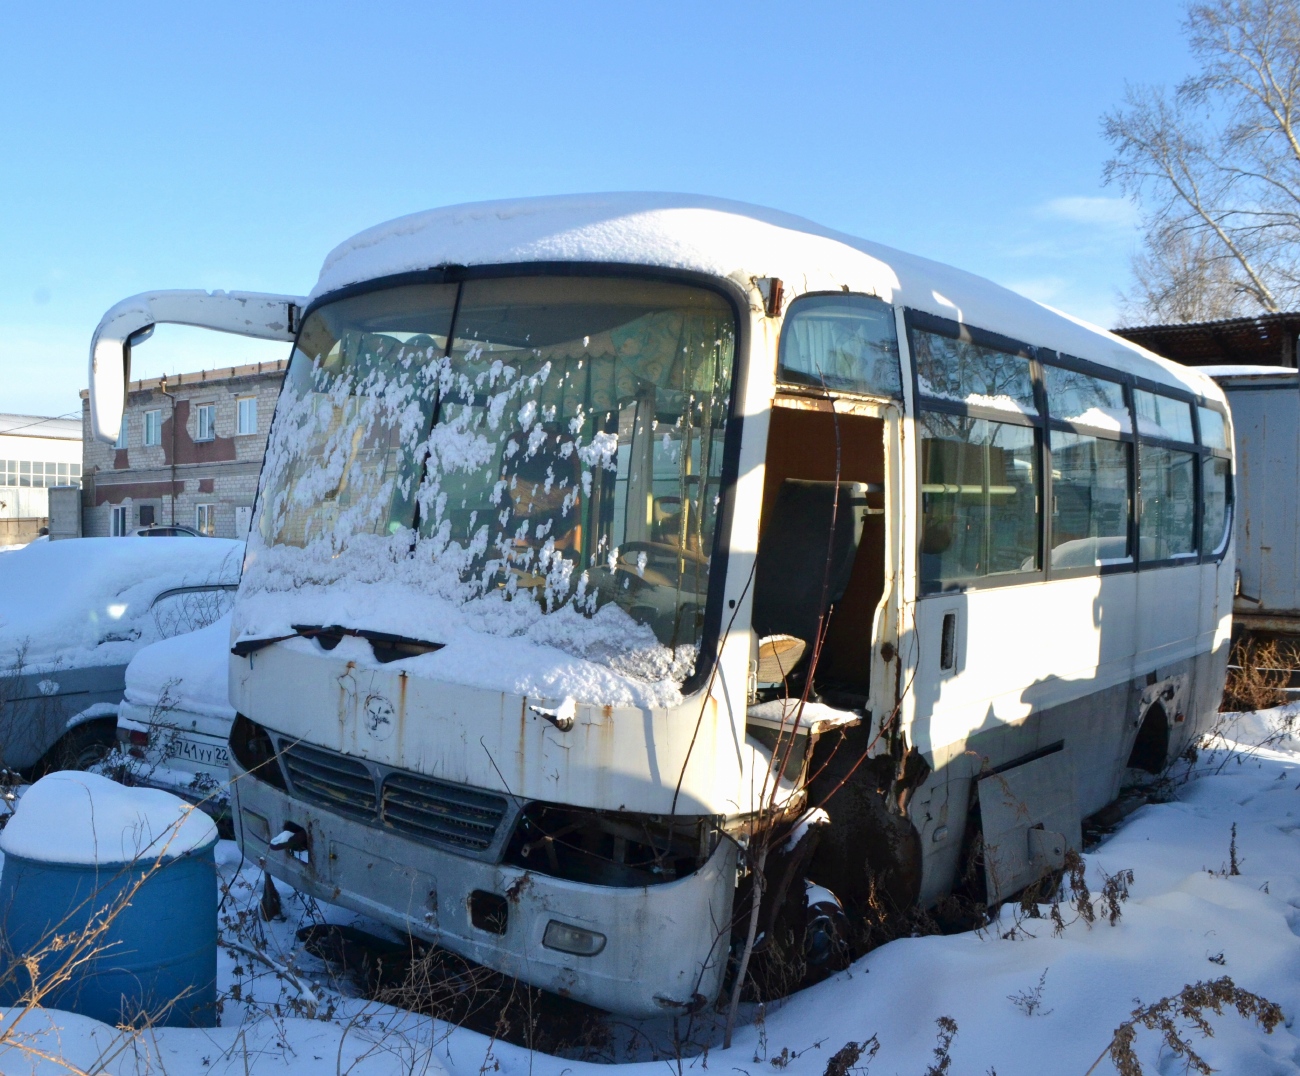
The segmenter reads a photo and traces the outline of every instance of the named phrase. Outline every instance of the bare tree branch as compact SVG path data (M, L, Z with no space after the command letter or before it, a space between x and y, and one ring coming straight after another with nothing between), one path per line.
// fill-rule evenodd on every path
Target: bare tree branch
M1129 86L1123 105L1103 117L1103 132L1114 150L1102 176L1142 205L1145 248L1133 259L1134 288L1122 297L1127 319L1179 322L1275 311L1300 303L1300 132L1295 127L1300 101L1300 0L1219 0L1189 5L1184 30L1201 71L1174 89Z

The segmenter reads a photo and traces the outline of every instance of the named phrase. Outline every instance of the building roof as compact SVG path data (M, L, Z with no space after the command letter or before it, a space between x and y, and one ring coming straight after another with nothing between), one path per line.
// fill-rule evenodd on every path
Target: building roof
M201 384L218 384L225 381L265 374L283 374L287 366L287 359L270 362L261 362L174 375L133 381L127 383L126 392L133 392L158 389L164 382L171 388ZM82 389L79 394L83 401L89 399L89 389ZM80 423L78 423L78 437L80 437Z
M1104 363L1155 381L1218 397L1220 392L1209 380L1171 364L1127 340L1038 303L978 276L827 228L791 214L723 199L660 193L619 193L561 196L460 205L418 213L370 228L336 247L326 259L309 302L352 284L438 267L553 262L637 265L687 270L729 279L750 292L757 278L780 278L789 299L808 292L851 291L876 295L887 301L1014 337L1023 342Z
M75 419L17 414L0 414L0 435L11 436L75 440L80 441L82 437L82 423L80 419Z
M1293 380L1300 376L1300 371L1293 367L1241 364L1224 364L1198 367L1203 373L1218 380L1226 379L1288 378Z
M1222 365L1279 365L1293 368L1297 365L1295 341L1300 331L1300 313L1279 313L1195 323L1118 328L1115 333L1169 359L1191 366Z

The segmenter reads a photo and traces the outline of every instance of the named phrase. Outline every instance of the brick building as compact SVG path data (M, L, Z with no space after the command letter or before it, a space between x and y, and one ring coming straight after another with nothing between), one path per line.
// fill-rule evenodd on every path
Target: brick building
M115 446L94 440L90 433L88 392L82 391L83 510L82 525L85 536L125 535L141 525L177 523L217 537L244 537L248 530L271 419L287 363L285 360L130 382L121 433Z

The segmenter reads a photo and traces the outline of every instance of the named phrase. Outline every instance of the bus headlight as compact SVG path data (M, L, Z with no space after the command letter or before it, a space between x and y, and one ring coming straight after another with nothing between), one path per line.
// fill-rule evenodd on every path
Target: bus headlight
M580 956L594 956L602 951L606 943L605 935L551 919L548 924L543 937L543 945L548 948Z

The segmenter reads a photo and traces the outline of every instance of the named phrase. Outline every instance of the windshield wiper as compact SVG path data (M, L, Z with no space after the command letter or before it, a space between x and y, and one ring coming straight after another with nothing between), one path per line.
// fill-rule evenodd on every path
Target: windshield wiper
M238 640L230 651L241 658L277 642L297 637L312 638L319 642L324 650L333 650L345 636L362 638L370 643L376 660L385 663L441 650L446 644L416 639L399 635L365 629L354 629L336 625L324 626L294 625L292 634L264 638Z
M343 641L343 634L368 642L376 660L385 664L405 658L418 658L422 654L432 654L447 644L430 642L425 639L413 639L407 635L392 635L386 632L371 632L366 628L345 628L341 625L295 624L291 635L275 635L262 639L240 639L230 650L231 654L243 658L275 643L297 638L316 639L323 650L331 650Z

